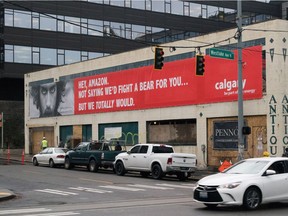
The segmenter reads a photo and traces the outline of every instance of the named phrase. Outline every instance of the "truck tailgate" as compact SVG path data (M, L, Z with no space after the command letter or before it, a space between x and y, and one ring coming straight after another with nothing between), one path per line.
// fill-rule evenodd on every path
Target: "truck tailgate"
M196 155L192 154L178 153L173 153L171 154L172 156L172 166L187 167L195 167L196 165Z

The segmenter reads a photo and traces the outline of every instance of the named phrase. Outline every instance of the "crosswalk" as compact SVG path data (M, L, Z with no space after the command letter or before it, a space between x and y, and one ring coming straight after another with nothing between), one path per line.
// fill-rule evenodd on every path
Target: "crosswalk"
M51 188L41 189L37 189L34 191L38 192L52 194L62 196L75 196L79 195L79 192L97 193L102 194L111 194L117 191L141 192L143 192L149 190L167 190L184 189L188 189L192 190L195 186L195 184L183 184L179 185L163 183L159 183L161 184L150 185L140 184L134 184L112 185L101 185L94 188L80 187L69 187L62 190L50 189Z
M22 209L4 210L0 210L0 215L13 215L18 216L16 215L27 216L68 216L77 215L81 214L76 212L70 211L58 212L54 212L50 209L46 208L31 208L27 209Z
M83 193L112 194L117 191L138 192L143 192L151 190L155 191L156 190L163 191L168 190L166 191L180 190L178 189L189 190L193 190L196 185L194 184L170 184L166 183L146 184L134 184L128 183L130 184L122 184L100 185L91 188L87 187L69 187L53 189L52 188L36 189L35 188L34 192L39 193L44 193L57 196L77 196L82 195L79 193ZM47 208L30 208L24 209L25 208L21 209L0 210L0 215L27 216L68 216L79 215L82 213L74 210L62 211L54 210Z

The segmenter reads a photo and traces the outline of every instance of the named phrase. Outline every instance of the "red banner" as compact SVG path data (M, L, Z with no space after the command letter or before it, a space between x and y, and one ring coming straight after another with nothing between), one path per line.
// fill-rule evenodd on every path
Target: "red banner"
M195 58L174 61L172 62L165 62L162 70L154 70L153 65L149 66L85 77L78 78L74 80L74 113L79 114L144 109L163 107L224 102L237 100L238 96L238 75L237 52L234 51L234 60L215 58L205 55L205 71L204 76L195 76ZM262 97L262 46L243 49L243 65L242 69L243 75L243 95L244 99L256 99Z

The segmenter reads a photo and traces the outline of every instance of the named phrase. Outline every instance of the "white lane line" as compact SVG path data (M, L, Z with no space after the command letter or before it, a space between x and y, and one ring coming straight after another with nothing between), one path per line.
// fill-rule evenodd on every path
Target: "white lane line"
M145 189L135 188L131 188L127 187L117 186L110 185L108 186L98 186L100 187L119 190L136 191L147 191Z
M187 189L192 189L195 187L193 185L187 186L189 185L184 186L186 185L180 185L168 184L162 183L164 184L157 184L155 185L164 186L176 188L187 188L185 189L189 188Z
M134 184L128 184L127 186L137 187L151 189L167 190L172 190L175 188L168 187L164 187L149 185Z
M64 191L49 189L46 189L42 190L35 190L35 191L48 193L60 195L66 196L69 195L77 195L79 194L75 193Z
M81 213L71 212L52 212L48 213L34 214L24 215L21 216L67 216L74 215L78 215Z
M12 210L2 210L0 211L0 215L16 214L31 213L44 212L51 211L51 209L41 208L32 208L28 209L18 209L14 210L16 209Z
M113 193L113 191L104 190L93 188L78 187L74 188L75 187L69 187L69 189L81 191L96 193Z

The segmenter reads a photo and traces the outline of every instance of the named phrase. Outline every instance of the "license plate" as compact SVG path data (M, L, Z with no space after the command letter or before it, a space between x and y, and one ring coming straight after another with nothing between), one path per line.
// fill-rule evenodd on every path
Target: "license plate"
M190 168L186 167L180 167L180 170L188 170Z
M208 198L208 193L205 191L200 191L199 196L201 198Z

